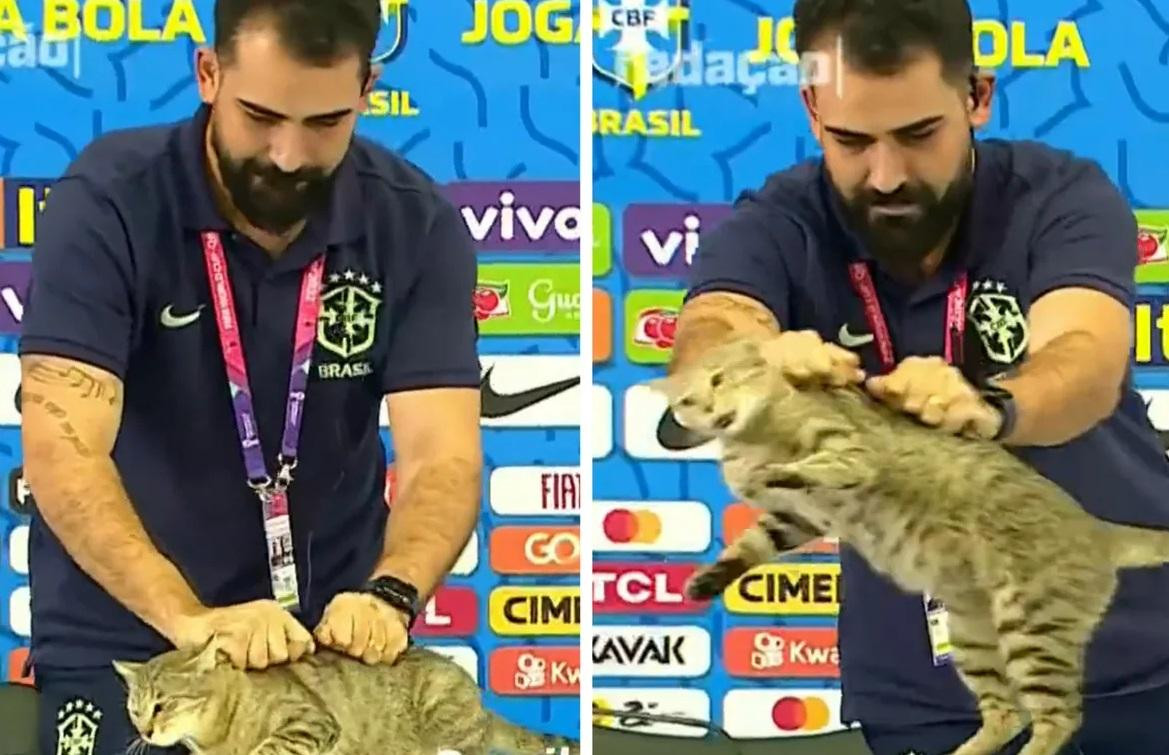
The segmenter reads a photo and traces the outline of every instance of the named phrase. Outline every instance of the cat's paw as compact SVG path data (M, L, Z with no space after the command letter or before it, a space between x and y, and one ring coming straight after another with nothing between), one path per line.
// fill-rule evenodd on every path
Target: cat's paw
M684 586L684 595L691 600L706 602L720 596L733 579L721 565L716 564L700 570L691 575Z

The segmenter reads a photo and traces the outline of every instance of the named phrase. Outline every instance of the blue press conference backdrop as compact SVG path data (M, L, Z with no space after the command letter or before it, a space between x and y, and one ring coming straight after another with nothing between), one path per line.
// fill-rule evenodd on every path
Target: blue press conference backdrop
M768 174L819 153L798 98L790 31L791 0L663 0L602 4L594 45L594 297L597 327L594 377L604 400L598 404L593 513L597 637L593 641L595 700L610 709L678 713L712 721L737 737L801 736L840 728L835 628L837 563L831 544L762 569L783 591L768 597L757 584L707 609L681 601L680 586L694 564L709 561L750 516L731 499L708 452L700 448L685 455L663 449L654 436L662 403L634 385L661 372L673 342L675 316L698 234L722 220L739 191L760 186ZM1166 269L1169 196L1165 167L1169 162L1169 10L1162 0L974 0L978 63L999 75L992 125L980 135L1038 139L1098 161L1123 191L1140 218L1142 260L1133 356L1135 379L1160 430L1169 429L1169 273ZM602 723L644 731L697 736L697 729L602 715ZM626 51L628 66L617 65L615 48ZM678 60L672 79L661 74Z
M577 3L515 3L484 32L475 29L492 4L462 0L382 0L384 24L376 55L387 66L357 130L406 156L447 186L481 244L481 263L508 263L491 269L494 284L530 287L484 316L480 349L502 387L539 377L521 374L530 364L579 375L579 247L579 54L567 29L576 27ZM579 388L559 396L560 404L485 426L484 510L475 540L424 621L429 643L451 649L477 674L491 707L515 721L540 730L575 736L579 730L578 667L579 579L572 571L580 509L576 491L579 472ZM65 3L18 0L0 3L0 223L3 353L16 353L24 265L35 249L36 216L47 188L89 141L112 130L188 118L199 105L191 67L196 46L213 37L213 0ZM16 678L27 637L27 517L21 514L19 417L0 427L0 478L12 481L0 512L0 677ZM42 39L46 26L73 38L63 42ZM537 5L553 11L533 27ZM509 615L503 616L506 600L519 595ZM534 606L525 618L517 607Z

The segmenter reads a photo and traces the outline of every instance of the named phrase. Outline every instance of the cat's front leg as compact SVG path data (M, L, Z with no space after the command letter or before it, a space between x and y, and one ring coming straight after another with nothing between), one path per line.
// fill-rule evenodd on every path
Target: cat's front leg
M823 534L816 526L794 513L781 511L765 511L754 525L745 530L721 552L715 562L699 569L688 579L685 588L686 595L694 600L709 600L723 593L732 582L754 567L772 560L776 556L794 549Z
M866 449L853 446L840 448L827 447L794 462L764 464L756 474L755 486L765 490L821 488L835 490L846 490L868 486L874 481L877 475L877 468Z

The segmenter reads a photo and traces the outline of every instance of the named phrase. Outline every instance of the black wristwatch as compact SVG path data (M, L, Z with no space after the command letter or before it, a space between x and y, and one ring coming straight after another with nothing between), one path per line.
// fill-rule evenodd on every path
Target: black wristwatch
M418 615L422 609L422 603L417 588L409 583L391 576L381 576L369 581L361 588L360 592L371 594L404 613L409 617L407 629L412 629Z
M1017 417L1017 412L1014 397L1009 391L994 383L988 383L981 391L982 399L999 413L1001 420L999 430L991 440L998 441L1008 436L1014 429Z

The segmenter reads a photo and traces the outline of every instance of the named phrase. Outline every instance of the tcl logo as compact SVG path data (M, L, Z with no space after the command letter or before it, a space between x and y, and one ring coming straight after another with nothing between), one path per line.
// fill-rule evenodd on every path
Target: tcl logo
M579 695L580 657L579 647L500 647L492 653L489 660L489 680L492 691L502 695Z
M649 612L656 613L701 613L707 609L707 604L687 599L683 593L685 582L697 567L691 564L665 564L593 562L593 603L595 612L612 614Z
M736 627L728 630L724 637L724 664L732 676L782 678L839 678L839 655L837 645L837 630L833 628L774 628Z
M578 574L580 565L580 546L579 527L502 526L493 529L490 538L490 556L492 569L501 574Z
M478 628L478 598L473 588L461 587L440 587L426 604L415 625L414 633L420 636L465 637L474 635Z

